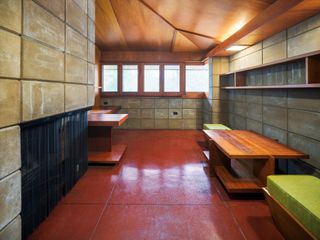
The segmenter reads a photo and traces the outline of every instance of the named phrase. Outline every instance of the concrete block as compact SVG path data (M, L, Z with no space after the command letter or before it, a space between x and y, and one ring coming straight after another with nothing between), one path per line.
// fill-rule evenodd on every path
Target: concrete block
M320 113L304 111L300 110L289 109L288 112L288 130L291 132L311 138L315 139L319 141L320 141Z
M183 109L183 118L186 119L196 119L197 117L197 113L196 109Z
M304 33L318 27L320 27L320 14L316 14L316 15L295 25L289 28L287 32L288 32L288 38L291 38L303 33Z
M263 133L264 135L277 141L284 144L287 144L287 131L274 127L264 124L263 127Z
M141 128L144 129L154 129L155 127L155 120L153 119L141 119Z
M128 98L128 108L140 108L140 98Z
M260 134L262 134L262 122L253 120L247 118L246 121L246 129L249 130L256 132Z
M0 118L0 127L2 127L19 123L21 118L20 116L21 108L20 103L21 105L20 88L20 81L12 80L0 79L0 107L1 111Z
M130 129L140 129L141 127L141 120L139 119L128 119L127 122L127 128Z
M85 36L87 36L87 16L84 9L81 8L75 1L71 0L67 0L66 3L66 22L75 29Z
M43 45L36 42L25 39L23 39L23 51L22 77L25 78L47 80L64 81L64 54L61 52L48 47Z
M57 114L64 112L64 83L54 83L35 81L22 81L22 121L28 121L40 118Z
M130 109L129 107L128 112L128 113L130 120L131 118L135 119L139 119L140 117L140 109Z
M245 117L246 117L247 106L246 103L242 102L237 102L237 100L234 104L234 112L239 115Z
M68 54L66 54L65 69L65 78L66 82L81 83L86 84L88 80L87 73L88 72L87 67L87 62L81 59Z
M154 108L155 103L155 99L151 98L142 98L140 102L140 108Z
M310 155L310 159L305 160L305 162L319 169L320 169L320 162L319 158L320 154L320 142L313 139L289 132L288 135L288 145L293 148L303 152Z
M113 105L116 106L121 106L123 108L128 108L128 98L113 98Z
M283 107L287 107L287 90L279 89L273 89L271 90L263 90L263 104L266 105L276 106Z
M283 41L263 49L263 61L264 65L266 63L273 62L279 60L285 59L287 56L287 42L285 41Z
M88 0L73 0L87 15L88 1Z
M90 41L88 41L88 54L87 58L88 62L95 63L95 47L94 43L93 43Z
M155 117L155 113L154 109L141 109L141 118L148 119L154 119Z
M183 104L183 103L182 99L169 99L169 108L175 108L173 109L178 108L182 108Z
M288 91L288 108L291 108L304 110L311 111L320 112L320 90L318 89L291 89L289 90Z
M94 22L95 20L95 0L88 0L88 15Z
M87 72L88 77L88 81L87 79L88 84L94 84L95 82L95 65L90 63L89 62L87 67L88 71L88 74Z
M262 122L262 106L261 104L249 103L246 106L246 116L251 119ZM238 114L241 115L243 114Z
M260 90L247 90L246 93L246 102L250 103L261 104L262 102L262 91Z
M233 121L233 125L232 123L233 126L232 129L235 129L242 130L246 129L246 118L236 114L234 114L233 119L234 117Z
M2 229L18 215L21 211L21 175L20 171L16 171L10 175L0 180L0 229Z
M86 105L90 106L93 106L95 103L95 91L94 86L87 86L87 88L88 100L87 98L88 104Z
M65 18L65 0L53 0L55 1L49 0L33 0L38 3L47 9L53 14L58 17L62 20L66 19Z
M16 35L6 31L0 29L0 76L3 77L8 77L19 78L20 76L20 59L21 45L21 41L20 37ZM3 4L1 1L0 6Z
M169 110L167 109L155 109L155 118L158 119L165 119L169 118Z
M185 129L197 129L197 120L195 119L183 119L184 130Z
M169 119L169 129L183 129L183 120L181 119Z
M70 111L87 107L87 102L88 104L87 97L87 87L86 85L72 84L65 84L65 112Z
M285 108L277 107L267 106L263 106L263 123L276 127L286 130L287 128L287 118L288 120L287 109Z
M169 127L169 120L167 119L155 119L155 128L158 129L168 129Z
M202 108L202 100L200 99L183 99L183 108Z
M20 0L1 0L0 3L0 26L7 28L18 33L21 33L21 15L22 1ZM1 36L0 39L2 38Z
M64 49L64 24L61 20L57 18L40 6L31 0L24 0L23 9L24 7L23 16L24 19L23 24L23 31L24 35L25 35L40 41L63 51ZM70 0L66 2L71 2Z
M277 33L270 37L264 40L263 41L263 48L267 48L268 47L284 41L286 41L287 37L287 34L285 30L284 31Z
M15 126L13 127L12 127L0 129L0 160L1 164L0 171L0 179L1 179L8 175L17 170L21 167L21 153L20 134L20 130L19 126Z
M169 99L163 98L156 98L155 101L155 108L168 108L169 106Z
M300 35L298 35L292 38L288 39L288 57L292 57L295 56L314 51L320 50L320 27L314 29L304 33Z
M89 17L88 20L88 39L92 42L94 43L95 41L95 25L94 21L92 21Z
M68 26L66 26L66 52L70 54L74 55L85 60L87 60L88 50L87 39L77 32L70 27ZM91 62L94 63L94 62L95 61Z
M22 236L21 231L22 233L21 224L21 219L20 215L18 216L4 228L0 231L0 240L21 240L22 238Z

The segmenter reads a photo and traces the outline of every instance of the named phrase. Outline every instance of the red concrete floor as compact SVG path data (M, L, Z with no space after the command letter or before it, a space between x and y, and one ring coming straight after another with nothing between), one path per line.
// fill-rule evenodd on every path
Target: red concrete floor
M206 173L206 167L199 143L204 141L201 131L137 130L116 130L114 134L114 143L128 143L128 149L120 165L113 167L91 167L71 191L58 205L50 215L28 239L77 240L87 239L120 240L169 240L174 239L189 240L224 239L230 240L237 239L283 239L273 223L268 207L264 200L259 200L229 197L217 179L208 177Z

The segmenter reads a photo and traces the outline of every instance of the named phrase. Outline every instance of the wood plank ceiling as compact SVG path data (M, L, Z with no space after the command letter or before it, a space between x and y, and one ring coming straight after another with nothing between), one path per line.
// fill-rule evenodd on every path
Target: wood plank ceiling
M229 55L232 53L224 51L227 45L235 44L251 45L317 13L320 9L320 0L314 0L245 0L140 0L96 0L96 44L101 50L114 52L125 51L150 51L179 53L183 52L196 53L201 53L218 56ZM272 7L277 10L272 12ZM264 21L261 15L265 15Z

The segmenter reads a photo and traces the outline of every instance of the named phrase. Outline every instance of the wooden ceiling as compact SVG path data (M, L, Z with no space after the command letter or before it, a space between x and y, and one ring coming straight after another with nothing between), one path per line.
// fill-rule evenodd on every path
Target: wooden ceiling
M320 11L320 0L314 0L241 0L117 0L96 0L96 44L103 51L117 52L124 51L147 52L196 53L202 53L208 56L220 56L233 54L225 51L225 48L234 43L247 45L251 45L315 14Z

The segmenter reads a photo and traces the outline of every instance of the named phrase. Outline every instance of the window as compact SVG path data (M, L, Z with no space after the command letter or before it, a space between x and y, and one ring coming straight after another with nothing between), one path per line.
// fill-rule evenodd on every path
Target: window
M180 92L180 66L178 65L165 65L164 68L164 91L167 92Z
M144 68L144 92L159 92L160 90L160 66L158 65L145 65Z
M103 92L117 92L118 90L118 66L116 65L103 65Z
M122 91L125 92L138 92L138 65L123 65L122 72Z
M209 76L208 65L187 65L186 68L186 92L208 92L209 90Z

